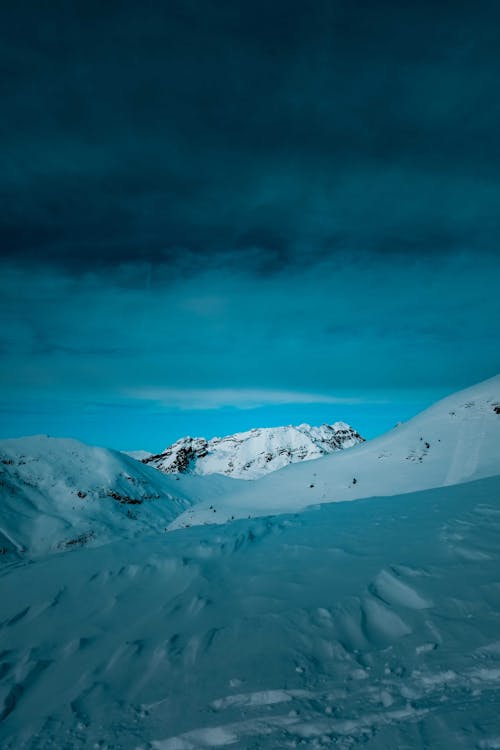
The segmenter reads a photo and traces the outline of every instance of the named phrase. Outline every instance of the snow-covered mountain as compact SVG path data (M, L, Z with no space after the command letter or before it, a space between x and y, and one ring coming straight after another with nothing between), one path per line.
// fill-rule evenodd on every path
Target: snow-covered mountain
M165 473L190 473L200 475L219 474L242 479L256 479L293 463L312 460L358 444L364 440L354 429L344 422L337 422L331 425L326 424L316 427L305 424L272 428L260 428L223 437L216 437L212 439L185 437L166 448L162 453L142 458L143 462L156 468Z
M173 478L160 475L154 470L118 452L89 446L72 439L59 439L40 436L0 441L0 549L5 553L11 551L33 555L48 551L59 551L89 544L101 544L117 537L142 535L149 529L162 529L190 503Z
M138 537L147 534L164 533L169 522L186 508L202 499L216 499L238 485L238 481L222 476L203 477L186 475L168 476L118 451L87 445L76 440L37 436L0 441L0 554L19 554L28 557L86 546L98 546L115 539Z
M404 493L460 483L500 474L500 375L444 399L410 420L378 438L312 462L295 464L253 483L240 484L216 503L202 502L173 521L171 528L202 523L221 523L234 518L292 512L314 504Z
M236 750L286 748L355 750L446 748L487 750L500 747L500 663L498 574L500 561L500 382L499 376L442 401L381 438L313 461L300 462L250 483L224 476L166 475L125 455L72 441L38 437L0 442L0 748L7 750L120 748L124 750L197 750L230 746ZM198 525L165 535L165 524L195 502L196 514L182 513L177 526ZM356 503L327 502L379 495ZM232 516L246 517L215 527Z
M500 375L448 398L377 439L359 444L362 438L344 422L315 428L304 425L251 431L209 441L186 438L161 455L141 462L119 452L85 445L77 441L40 436L0 441L0 552L28 550L28 555L101 544L113 539L134 537L198 524L221 523L234 518L292 512L320 503L398 494L454 484L500 474ZM257 478L265 471L269 474L251 483L234 477Z

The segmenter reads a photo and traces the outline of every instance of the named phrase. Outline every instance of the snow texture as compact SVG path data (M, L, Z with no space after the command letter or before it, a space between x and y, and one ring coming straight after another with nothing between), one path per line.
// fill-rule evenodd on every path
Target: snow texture
M5 558L1 569L0 668L0 745L3 750L89 749L158 750L230 747L269 750L276 748L361 748L365 750L494 747L500 735L498 708L500 697L500 481L499 477L392 498L326 505L297 515L240 521L222 526L199 527L91 548L85 547L29 562Z

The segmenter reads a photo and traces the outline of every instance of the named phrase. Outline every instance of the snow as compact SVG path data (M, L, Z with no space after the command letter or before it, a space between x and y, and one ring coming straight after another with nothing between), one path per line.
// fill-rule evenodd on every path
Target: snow
M330 426L326 424L316 427L305 424L272 428L259 428L221 438L217 437L212 439L184 437L168 447L160 454L146 458L145 462L166 473L189 473L203 475L218 473L241 479L252 480L273 472L295 462L312 460L353 446L363 441L362 437L345 422L336 422Z
M437 748L499 748L500 656L500 418L498 377L443 401L379 439L311 462L296 463L252 483L219 475L166 475L122 453L42 436L0 442L0 747L4 750L192 750L230 746L240 750L284 748L366 750ZM230 514L244 516L229 523L220 523Z
M133 541L120 540L98 547L84 547L31 561L3 561L1 570L0 665L0 743L3 750L59 748L142 750L222 747L271 749L285 747L385 750L389 747L449 747L458 748L495 747L500 731L497 708L500 697L500 591L498 580L500 557L500 476L455 486L355 503L333 503L295 515L237 521L223 526L200 526L166 535L152 532ZM459 547L477 553L465 558L456 553Z
M226 522L233 519L299 511L316 504L396 494L460 483L484 477L500 474L500 416L495 409L500 403L500 375L455 394L439 402L406 423L399 425L385 435L311 462L292 465L254 482L236 485L216 503L203 501L174 520L169 528L176 529L188 525Z
M75 440L41 436L0 441L0 549L15 549L18 553L43 554L48 551L55 552L85 544L100 544L125 536L136 537L151 529L165 529L169 522L191 503L190 497L172 477L167 477L137 461L118 452L86 445ZM196 488L192 487L191 495L196 496Z

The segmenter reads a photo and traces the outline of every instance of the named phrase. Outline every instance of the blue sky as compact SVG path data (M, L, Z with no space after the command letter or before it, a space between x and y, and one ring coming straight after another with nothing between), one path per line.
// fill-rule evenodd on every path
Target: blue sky
M495 104L500 63L495 32L500 13L489 4L364 2L272 3L192 2L153 4L60 1L42 10L34 1L2 8L2 27L10 30L0 46L6 76L0 125L5 161L0 176L0 436L42 433L73 436L93 443L156 450L184 434L222 434L259 425L346 420L369 438L447 393L498 373L500 366L499 244L500 212L500 112Z
M2 349L10 367L2 369L3 436L36 432L77 436L89 441L131 448L135 445L156 451L181 434L221 434L258 425L346 420L370 437L412 414L442 395L492 374L498 351L496 275L472 253L441 259L394 259L385 266L366 256L258 277L251 273L222 268L177 279L155 278L155 268L133 266L103 275L89 273L76 279L50 269L33 275L13 267L3 277L4 292L0 308L7 323L1 331Z

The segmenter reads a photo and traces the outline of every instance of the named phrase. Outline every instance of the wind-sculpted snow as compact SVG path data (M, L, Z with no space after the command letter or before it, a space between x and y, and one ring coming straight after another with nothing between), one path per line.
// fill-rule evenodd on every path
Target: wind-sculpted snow
M259 750L282 748L372 750L438 748L472 750L498 747L500 740L500 581L500 477L403 496L327 505L295 515L237 521L224 526L200 526L168 534L77 549L30 562L7 555L0 570L0 745L3 750L186 750L225 747Z
M356 445L364 440L354 429L344 422L337 422L331 425L324 424L319 427L312 427L308 424L271 428L260 428L227 436L222 438L217 437L212 439L184 437L168 447L160 454L146 457L142 461L166 473L221 474L236 478L249 480L256 479L293 463L316 459Z
M197 524L224 523L231 519L297 511L315 504L397 494L446 485L451 485L500 474L500 375L441 401L406 423L400 425L381 437L319 459L315 461L292 465L254 482L229 486L228 494L213 501L212 497L189 509L171 523L171 529Z

